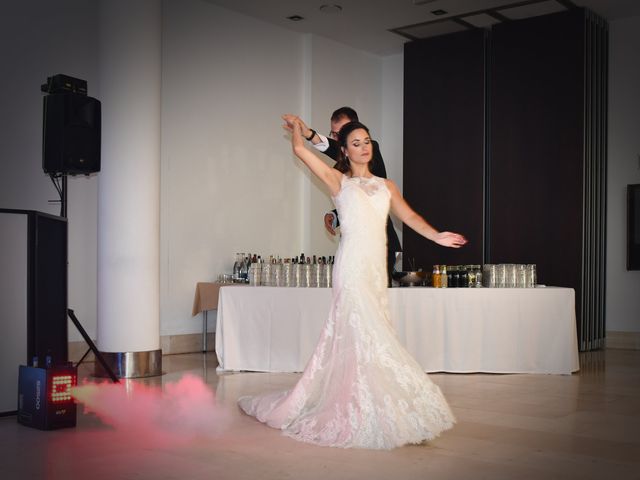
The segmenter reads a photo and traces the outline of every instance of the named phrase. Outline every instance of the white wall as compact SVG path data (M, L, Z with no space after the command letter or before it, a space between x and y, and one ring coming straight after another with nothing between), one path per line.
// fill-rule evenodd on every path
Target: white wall
M626 264L626 185L640 183L640 65L638 54L640 50L640 17L610 21L609 126L607 217L607 257L606 328L610 331L640 332L640 271L626 271Z
M34 0L29 2L3 2L0 18L0 57L3 63L0 96L1 113L0 118L0 164L2 171L2 187L0 191L0 208L37 210L57 215L60 211L59 205L47 203L59 197L52 184L42 169L42 94L39 89L48 76L61 73L87 80L90 95L99 98L97 46L98 42L98 18L95 3L82 0ZM69 304L91 336L95 336L96 311L97 180L95 176L70 178L68 184L69 254ZM80 340L80 336L70 322L69 335L71 340Z
M381 100L382 110L382 124L380 148L384 159L388 178L392 179L398 186L401 192L403 191L403 122L404 86L404 54L383 57L382 88L382 96ZM401 222L393 218L395 228L398 234L402 245L402 227Z
M161 250L161 334L194 333L201 329L201 320L190 316L196 282L214 280L219 273L231 271L235 252L257 252L263 255L291 256L301 248L300 193L304 173L293 157L280 118L281 113L300 111L302 96L302 64L301 35L235 13L199 0L164 2L162 104Z

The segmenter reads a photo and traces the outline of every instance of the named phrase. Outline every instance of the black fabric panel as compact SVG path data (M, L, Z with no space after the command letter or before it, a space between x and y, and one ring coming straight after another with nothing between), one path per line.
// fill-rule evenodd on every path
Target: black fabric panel
M493 26L492 38L491 132L489 230L490 239L488 263L537 263L539 283L576 288L576 298L580 298L581 279L582 225L584 63L583 58L584 10L576 10Z
M475 30L405 43L404 68L404 158L403 193L409 204L437 229L460 232L469 239L469 245L459 250L445 248L428 241L405 226L403 230L404 268L409 269L408 260L414 258L419 267L430 269L433 264L481 264L483 249L483 199L484 97L484 30Z

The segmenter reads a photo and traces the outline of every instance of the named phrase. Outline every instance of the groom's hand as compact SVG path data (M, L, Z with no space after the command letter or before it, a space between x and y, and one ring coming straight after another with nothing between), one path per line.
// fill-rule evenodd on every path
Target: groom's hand
M292 133L293 126L295 122L300 125L302 135L305 139L309 138L312 132L310 128L306 125L302 119L296 115L290 114L283 114L282 119L286 122L283 126L284 129Z
M333 236L337 235L336 234L335 230L333 227L334 216L330 213L326 213L324 217L324 222L326 230Z

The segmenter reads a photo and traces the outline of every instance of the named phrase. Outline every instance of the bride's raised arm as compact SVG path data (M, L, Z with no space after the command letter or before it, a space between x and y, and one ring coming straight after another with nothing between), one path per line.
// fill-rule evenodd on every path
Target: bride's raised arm
M313 153L305 147L302 132L302 124L300 120L289 115L284 115L285 124L282 127L291 132L292 136L292 148L295 155L324 183L328 186L330 194L333 196L337 195L341 187L341 181L343 174L337 170L330 167Z
M467 243L465 237L459 234L450 232L439 232L432 226L421 216L411 208L402 196L394 182L390 180L385 180L391 195L391 210L402 222L424 237L440 245L455 248L459 248Z

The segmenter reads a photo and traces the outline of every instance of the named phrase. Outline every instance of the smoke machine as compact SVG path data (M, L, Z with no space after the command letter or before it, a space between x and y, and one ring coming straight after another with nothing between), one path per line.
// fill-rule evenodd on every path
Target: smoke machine
M43 430L49 430L76 426L76 405L71 394L71 388L77 385L77 368L71 365L48 366L48 368L39 368L35 366L28 366L20 365L19 370L18 415L18 422L27 426Z

